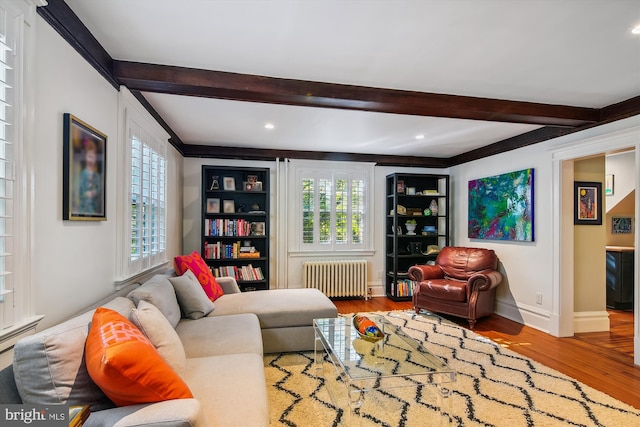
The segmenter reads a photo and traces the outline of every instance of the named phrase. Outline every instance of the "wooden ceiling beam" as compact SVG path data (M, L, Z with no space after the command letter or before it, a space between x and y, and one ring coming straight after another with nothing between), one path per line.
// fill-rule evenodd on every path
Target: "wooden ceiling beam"
M278 78L172 66L113 60L113 75L115 79L132 90L250 102L256 102L311 107L331 108L386 113L529 124L549 126L576 127L596 123L600 118L598 109L569 106L410 91Z

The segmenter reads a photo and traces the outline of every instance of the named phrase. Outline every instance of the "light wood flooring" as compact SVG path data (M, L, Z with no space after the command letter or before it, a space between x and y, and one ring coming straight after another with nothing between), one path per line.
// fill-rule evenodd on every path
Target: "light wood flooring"
M610 332L583 333L567 338L558 338L494 314L479 321L476 325L475 332L493 340L514 351L561 372L636 408L640 409L640 367L633 365L633 312L609 310L611 328ZM379 297L368 300L335 300L339 313L398 310L412 309L412 302L395 302L385 297ZM462 326L469 327L465 320L453 317L443 316Z

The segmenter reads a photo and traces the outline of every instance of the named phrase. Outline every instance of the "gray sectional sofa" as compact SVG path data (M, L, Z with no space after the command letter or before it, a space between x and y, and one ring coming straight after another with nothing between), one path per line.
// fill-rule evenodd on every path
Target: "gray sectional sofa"
M155 276L123 296L116 297L99 306L109 308L129 318L142 309L152 308L163 316L161 324L166 320L174 329L165 335L178 334L178 345L166 339L164 351L151 339L165 359L171 358L176 370L192 392L193 398L117 407L105 396L89 375L85 364L84 349L93 309L60 324L20 340L14 348L14 364L0 372L0 403L91 405L91 414L85 426L136 426L147 425L182 426L267 426L269 422L267 396L262 352L300 351L313 349L313 332L311 324L313 318L337 316L337 310L331 301L315 289L273 290L241 293L234 279L224 277L218 281L226 293L215 301L213 311L197 319L186 319L168 274ZM165 357L168 348L171 356Z

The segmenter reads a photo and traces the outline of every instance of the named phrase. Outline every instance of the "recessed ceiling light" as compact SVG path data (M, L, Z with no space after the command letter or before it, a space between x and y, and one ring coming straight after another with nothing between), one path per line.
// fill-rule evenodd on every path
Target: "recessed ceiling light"
M631 33L636 35L640 35L640 24L636 26L631 30Z
M275 128L274 124L272 123L266 123L264 126L265 129L271 130Z
M417 134L415 137L415 139L421 140L425 138L425 135L423 134Z

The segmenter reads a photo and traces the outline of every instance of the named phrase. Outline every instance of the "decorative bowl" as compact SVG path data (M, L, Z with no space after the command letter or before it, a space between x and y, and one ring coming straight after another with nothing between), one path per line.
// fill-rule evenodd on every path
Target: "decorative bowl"
M353 318L353 324L357 333L359 337L367 341L374 342L381 340L385 335L378 327L375 323L365 316L355 315Z

